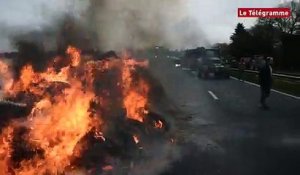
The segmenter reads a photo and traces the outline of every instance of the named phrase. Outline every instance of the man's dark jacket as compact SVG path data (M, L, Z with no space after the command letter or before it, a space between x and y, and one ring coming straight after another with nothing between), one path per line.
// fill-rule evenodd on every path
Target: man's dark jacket
M271 69L269 65L270 64L267 64L261 68L259 72L259 83L260 85L262 90L268 93L269 93L272 85L272 80Z

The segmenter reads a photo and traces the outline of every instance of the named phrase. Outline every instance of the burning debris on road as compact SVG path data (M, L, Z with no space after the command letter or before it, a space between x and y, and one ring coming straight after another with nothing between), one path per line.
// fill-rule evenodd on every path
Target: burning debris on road
M154 151L159 149L167 154L168 146L172 144L168 135L169 127L167 120L160 115L151 111L151 102L149 95L152 87L150 82L142 73L147 67L147 61L138 61L125 54L117 58L101 59L88 57L81 55L81 51L74 47L68 46L65 56L58 56L48 61L44 70L37 70L30 64L23 65L19 71L18 76L14 77L14 71L2 61L0 72L5 72L4 91L4 102L0 104L1 118L0 151L0 175L8 174L17 175L54 174L119 174L139 172L135 167L152 159Z

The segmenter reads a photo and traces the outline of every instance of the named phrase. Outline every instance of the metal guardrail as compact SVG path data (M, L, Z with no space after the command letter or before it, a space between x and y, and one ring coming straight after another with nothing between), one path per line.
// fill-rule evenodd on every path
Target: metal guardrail
M281 78L285 78L295 80L300 80L300 76L295 76L284 74L273 73L272 76ZM246 72L258 74L258 71L248 70L243 70ZM239 69L237 68L230 68L230 70L239 71Z

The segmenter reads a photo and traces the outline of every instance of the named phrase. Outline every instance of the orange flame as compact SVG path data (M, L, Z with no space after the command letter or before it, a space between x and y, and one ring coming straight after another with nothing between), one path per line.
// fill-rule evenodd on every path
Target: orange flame
M9 64L8 64L5 62L1 60L0 61L0 70L1 80L0 85L2 86L1 88L5 91L9 90L11 87L13 83L13 79L10 68Z
M12 141L13 127L9 127L3 129L0 138L1 138L0 141L0 175L4 175L8 173L7 172L9 168L9 161L11 156L12 148L11 149L10 144Z
M101 139L102 141L106 141L106 138L104 137L102 132L98 131L99 132L95 132L95 136L93 136L97 139Z
M70 55L71 59L71 66L76 67L80 64L81 58L80 52L81 52L80 50L74 47L70 46L66 49L68 50L65 52Z
M154 127L159 129L163 128L163 122L159 120L158 121L154 121Z
M56 172L63 173L63 171L70 163L70 159L73 155L75 147L79 141L87 132L91 130L92 124L90 119L88 110L89 106L89 101L93 98L93 94L89 93L85 93L85 94L76 88L72 88L67 90L65 98L55 104L51 104L49 103L40 109L38 113L34 113L33 120L29 124L31 130L28 137L34 145L45 150L44 158L42 159L37 158L34 160L22 162L25 165L31 165L36 163L40 163L40 169L35 169L34 173L40 174L44 174L45 172L49 172L54 175Z
M133 135L133 139L136 144L138 144L140 141L137 135Z
M0 175L5 174L27 175L44 174L61 174L73 172L75 169L68 171L71 167L72 159L80 155L85 145L81 144L80 140L89 132L94 131L94 137L105 141L101 126L102 122L100 116L95 115L90 109L91 102L98 101L100 105L104 105L102 97L96 96L94 92L94 84L95 72L118 68L121 70L121 88L123 97L122 101L127 113L128 118L143 122L148 111L148 100L149 86L145 81L134 76L137 67L142 67L147 66L147 62L138 62L128 58L119 60L105 61L91 61L83 63L81 59L80 50L74 47L70 46L66 52L71 59L71 64L57 70L50 65L43 73L35 72L31 65L25 65L21 71L19 79L6 88L5 92L13 96L19 93L28 93L37 97L33 107L29 115L26 119L13 121L10 125L3 129L0 135ZM21 126L27 128L28 130L23 139L34 149L38 149L43 150L42 155L34 155L32 158L23 160L17 166L12 164L11 155L13 152L13 138L14 130ZM63 83L69 86L60 90L55 89L54 93L48 89L55 82ZM0 73L5 72L10 72L5 64L0 61ZM134 135L133 138L136 144L140 142L138 137ZM110 170L114 167L108 167L104 169ZM54 58L53 62L58 61Z
M145 115L148 113L147 107L148 101L149 86L145 81L141 80L137 82L134 80L132 72L135 70L135 66L139 65L140 66L144 66L148 64L146 63L139 63L134 61L130 59L126 59L122 61L124 65L122 72L123 90L124 99L123 102L124 107L126 108L127 116L128 117L134 120L136 120L143 123Z
M102 170L105 171L112 171L113 170L113 166L109 165L102 167Z

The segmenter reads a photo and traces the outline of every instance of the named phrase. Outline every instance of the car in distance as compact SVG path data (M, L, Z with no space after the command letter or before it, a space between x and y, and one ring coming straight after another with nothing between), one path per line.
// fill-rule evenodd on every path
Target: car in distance
M205 79L208 78L229 78L229 72L228 67L223 64L221 59L218 57L207 57L205 58L199 58L198 61L198 77L201 78Z

